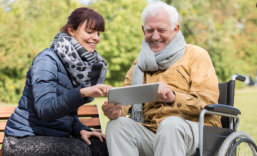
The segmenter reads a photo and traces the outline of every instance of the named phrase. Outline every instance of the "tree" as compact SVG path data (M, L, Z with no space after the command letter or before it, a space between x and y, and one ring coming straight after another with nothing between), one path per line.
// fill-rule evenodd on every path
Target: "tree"
M118 86L123 82L126 73L129 68L133 63L135 59L139 53L143 37L143 33L141 27L142 24L141 19L141 13L143 9L147 3L146 1L130 0L100 0L92 4L92 7L98 11L104 16L106 24L106 28L105 32L101 34L102 40L97 48L102 56L107 60L108 64L108 70L106 80L107 83Z
M60 27L66 23L67 16L77 7L82 6L77 0L58 0L54 1L48 0L15 0L14 2L1 8L0 22L1 28L0 32L5 38L0 38L0 58L2 63L0 66L0 95L1 93L0 101L7 102L17 102L22 92L24 85L26 73L34 58L38 53L49 46L55 35L59 31ZM125 1L119 0L100 0L89 5L104 16L106 23L106 31L100 35L102 35L102 40L97 48L99 52L108 61L108 72L106 80L106 84L120 85L124 79L126 72L131 65L138 54L143 36L141 29L141 23L140 16L142 9L146 4L146 1L129 0ZM11 8L11 10L5 9L7 8Z
M257 31L256 17L254 13L256 9L253 1L249 0L245 1L235 0L219 1L205 0L207 1L197 0L173 1L165 0L169 3L176 7L182 16L181 27L182 30L187 42L199 45L208 50L214 64L217 75L221 82L230 79L232 74L237 73L244 74L249 73L253 73L257 66L256 59L256 53L257 49L256 47L257 43L256 39ZM243 29L246 27L250 29Z
M65 24L68 16L72 10L81 5L75 0L66 0L68 1L58 0L53 1L49 0L16 0L9 4L4 1L0 1L0 14L1 26L0 33L2 37L0 39L0 94L1 96L0 101L7 102L17 102L23 90L26 74L35 56L45 48L49 46L55 35L59 30L61 26ZM2 5L4 3L7 5Z
M229 0L216 2L211 0L187 0L181 1L167 0L165 1L176 7L179 12L182 16L180 27L188 43L196 44L206 49L209 53L213 61L218 76L220 81L224 81L229 79L231 75L235 73L244 74L248 73L252 75L256 72L257 66L257 19L255 2L251 0ZM38 53L49 46L55 35L66 22L68 15L76 8L82 6L78 0L15 0L11 4L9 0L0 0L0 32L1 36L0 41L0 101L7 102L17 102L19 99L24 86L26 73L34 58ZM106 83L116 86L120 86L124 79L126 72L138 55L140 50L143 37L141 26L141 13L143 9L147 4L147 0L91 0L89 7L93 8L104 16L106 24L106 30L101 35L102 40L97 47L97 51L105 58L108 64L108 69Z

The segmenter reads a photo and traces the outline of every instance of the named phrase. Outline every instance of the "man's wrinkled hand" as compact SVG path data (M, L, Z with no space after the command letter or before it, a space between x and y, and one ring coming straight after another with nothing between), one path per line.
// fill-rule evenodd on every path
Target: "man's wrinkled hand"
M164 102L174 102L175 100L175 95L174 93L171 89L166 83L160 82L159 85L158 92L157 101Z
M113 120L119 118L121 115L122 106L120 104L112 103L108 103L106 100L102 106L102 110L103 110L105 116L106 116L111 120Z

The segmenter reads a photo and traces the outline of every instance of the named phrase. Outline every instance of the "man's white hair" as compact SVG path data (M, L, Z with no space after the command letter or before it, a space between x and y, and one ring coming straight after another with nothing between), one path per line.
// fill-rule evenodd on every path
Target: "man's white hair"
M173 30L176 26L178 23L179 14L178 13L176 8L172 6L160 1L155 1L157 2L153 2L147 5L149 6L145 7L142 13L141 17L143 24L144 25L145 25L145 21L146 17L149 13L153 16L154 16L159 13L159 12L164 11L168 14L170 22L171 22L171 29Z

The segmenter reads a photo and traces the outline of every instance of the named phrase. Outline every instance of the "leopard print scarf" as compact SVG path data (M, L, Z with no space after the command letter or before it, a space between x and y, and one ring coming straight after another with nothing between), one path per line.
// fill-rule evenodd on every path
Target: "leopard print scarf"
M87 51L86 49L82 47L74 37L72 37L65 33L61 32L56 35L52 43L51 44L51 48L53 48L63 63L71 79L72 83L74 87L77 87L81 85L83 87L87 87L92 86L99 83L103 83L105 79L107 69L107 65L106 62L96 51L92 52Z

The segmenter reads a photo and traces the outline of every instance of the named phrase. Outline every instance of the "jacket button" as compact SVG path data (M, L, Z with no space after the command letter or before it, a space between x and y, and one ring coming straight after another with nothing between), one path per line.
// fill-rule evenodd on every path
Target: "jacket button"
M177 107L181 107L181 104L179 103L178 102Z

